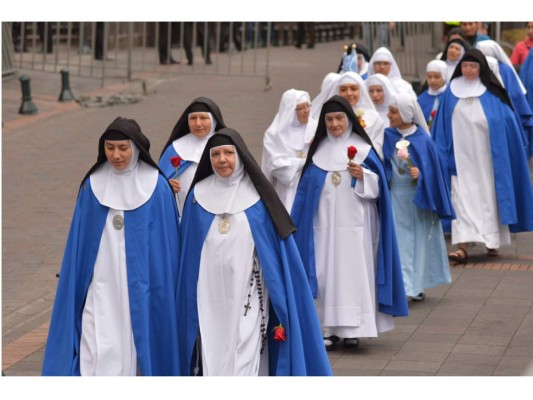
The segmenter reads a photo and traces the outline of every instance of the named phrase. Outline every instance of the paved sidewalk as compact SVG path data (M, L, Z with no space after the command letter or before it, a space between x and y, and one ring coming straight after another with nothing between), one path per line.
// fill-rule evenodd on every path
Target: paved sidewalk
M82 107L75 102L58 103L60 76L43 72L21 71L32 78L33 99L40 112L34 116L18 115L21 100L20 83L16 78L2 82L2 190L2 369L7 376L39 375L57 280L55 276L59 269L80 181L97 157L97 138L117 115L135 118L152 142L152 156L157 159L179 115L192 99L201 95L211 97L220 107L226 123L241 133L255 156L260 161L263 135L276 113L282 92L290 88L308 90L312 97L317 94L324 76L337 68L343 42L317 43L313 50L284 47L270 49L271 89L266 91L263 78L178 74L178 66L165 66L152 73L138 74L130 84L116 78L100 89L100 81L71 77L71 89L76 97L87 96L140 93L143 82L153 89L136 104L102 107ZM410 316L396 320L396 329L375 339L362 339L359 348L349 351L342 348L329 353L335 375L357 376L412 375L452 376L533 375L533 233L514 235L512 245L501 248L502 254L499 258L486 258L482 248L472 248L469 264L452 267L453 284L429 290L425 302L410 304Z

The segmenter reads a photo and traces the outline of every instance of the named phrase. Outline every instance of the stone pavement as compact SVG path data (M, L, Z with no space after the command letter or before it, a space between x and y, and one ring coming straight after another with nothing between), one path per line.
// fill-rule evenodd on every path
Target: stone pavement
M117 94L140 94L143 82L153 89L134 104L103 107L83 107L74 102L59 103L60 82L59 74L30 71L19 72L31 76L33 100L39 110L37 116L18 115L21 100L20 83L16 78L2 81L2 370L8 376L39 375L60 264L80 181L96 159L98 137L116 116L135 118L152 142L152 156L157 159L181 111L197 96L210 96L220 107L227 125L242 133L255 156L260 160L263 134L277 111L281 94L289 88L307 90L313 97L317 94L324 76L338 66L343 42L317 43L315 49L270 48L271 89L266 91L264 78L188 74L186 67L172 66L159 67L156 71L136 74L132 83L111 78L102 89L99 80L71 77L71 89L76 97ZM410 316L396 320L396 329L375 339L362 339L359 348L347 351L342 348L328 353L336 376L424 375L441 376L506 376L533 375L533 233L513 235L512 245L501 248L502 254L499 258L486 258L481 248L472 249L469 263L464 266L452 266L453 284L429 290L425 302L410 304Z

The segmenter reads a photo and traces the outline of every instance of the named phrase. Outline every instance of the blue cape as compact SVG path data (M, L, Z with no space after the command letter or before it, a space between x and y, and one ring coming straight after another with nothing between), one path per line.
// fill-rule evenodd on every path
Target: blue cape
M521 67L520 72L520 77L527 91L526 95L526 99L532 110L533 110L533 47L529 52L524 62ZM533 156L533 132L529 130L528 144L529 142L528 154L530 157Z
M434 102L436 97L441 101L443 93L440 93L440 94L436 96L428 94L428 90L426 90L420 94L417 99L420 106L423 112L424 117L426 122L428 122L429 121L431 112L433 108Z
M416 132L408 136L407 139L410 143L408 150L413 164L420 170L420 175L418 179L414 200L414 204L419 208L431 211L439 215L440 218L449 219L454 219L455 215L450 195L450 191L446 182L436 147L430 136L419 127ZM392 174L392 166L391 159L395 150L395 146L398 141L402 139L402 135L394 128L386 128L383 147L384 165L387 181L390 181Z
M380 196L377 204L380 217L380 235L376 273L377 298L379 312L396 316L408 316L408 309L403 280L389 191L384 170L381 161L373 149L371 150L364 162L364 166L379 175ZM317 284L313 225L313 219L318 207L319 198L328 172L321 169L311 162L306 169L300 181L292 210L291 216L298 229L294 235L307 275L313 296L317 297Z
M527 159L524 150L524 143L519 120L511 108L488 90L479 98L488 122L497 201L502 225L509 225L510 232L533 231L533 195ZM451 188L451 175L457 175L453 146L452 113L458 101L449 88L445 92L432 127L432 136L436 143L445 174L447 186Z
M178 219L176 205L166 179L160 174L157 185L149 201L137 209L124 212L124 222L126 250L127 274L131 319L138 364L143 375L177 375L177 323L174 297L178 271ZM65 249L44 357L42 375L80 375L79 357L82 315L88 290L92 277L101 238L109 208L102 205L96 200L88 178L80 190Z
M175 168L170 161L172 157L179 156L175 150L173 145L169 145L165 150L160 159L158 163L159 168L160 168L168 179L175 179L176 177ZM191 161L182 160L180 165L178 169L178 177L191 165Z
M333 375L323 342L320 326L311 293L307 284L303 266L292 235L283 240L279 236L263 203L261 199L245 211L251 230L269 295L270 307L268 327L269 375L274 376L312 376ZM199 329L197 302L197 284L202 249L204 241L215 215L204 210L196 201L193 193L187 197L180 233L181 245L180 272L178 280L177 298L178 316L179 367L181 375L191 375L195 359L193 355ZM272 329L281 322L286 330L286 342L273 341Z
M533 155L533 145L531 142L533 135L533 114L531 106L528 103L526 96L524 95L512 68L508 65L500 61L499 62L499 68L501 76L512 103L514 110L518 117L524 132L523 131L526 148L526 155L529 156Z

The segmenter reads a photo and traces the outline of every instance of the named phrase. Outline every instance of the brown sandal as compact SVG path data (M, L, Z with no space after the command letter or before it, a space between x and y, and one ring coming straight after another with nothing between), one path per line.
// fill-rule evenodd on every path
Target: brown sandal
M458 249L452 252L448 253L448 257L450 261L453 261L458 264L466 264L467 262L468 255L465 249L461 248L458 248Z

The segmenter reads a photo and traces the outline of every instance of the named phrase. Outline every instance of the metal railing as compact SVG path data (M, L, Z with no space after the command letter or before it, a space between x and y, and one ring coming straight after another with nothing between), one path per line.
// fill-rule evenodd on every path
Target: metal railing
M14 50L3 56L3 63L11 57L12 68L58 72L67 68L71 75L100 79L103 87L109 77L131 80L137 73L165 69L176 61L171 70L179 74L201 74L260 77L264 79L266 88L270 87L270 66L271 48L275 46L294 45L298 38L298 23L293 22L63 22L3 22L3 29L13 33ZM412 81L423 80L426 64L441 49L441 23L427 22L396 22L393 27L389 22L315 22L313 26L313 43L339 40L346 41L359 40L366 44L371 52L381 46L389 47L393 52L405 78Z

